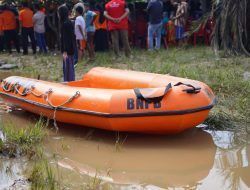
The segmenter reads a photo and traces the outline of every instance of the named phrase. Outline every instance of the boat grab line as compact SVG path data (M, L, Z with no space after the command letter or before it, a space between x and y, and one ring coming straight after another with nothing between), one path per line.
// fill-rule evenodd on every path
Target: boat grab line
M177 115L182 115L195 113L212 109L214 106L216 102L216 99L214 99L211 104L202 107L184 110L163 111L153 112L130 113L119 113L115 114L111 113L98 112L86 110L82 110L65 107L57 107L57 111L65 111L69 112L80 113L84 114L97 116L101 117L112 118L134 117L140 117L159 116L165 116L170 115L168 116ZM42 107L47 109L54 110L54 108L49 105L47 105L39 103L29 100L18 97L8 94L0 92L0 94L1 94L10 98L18 99L20 101Z

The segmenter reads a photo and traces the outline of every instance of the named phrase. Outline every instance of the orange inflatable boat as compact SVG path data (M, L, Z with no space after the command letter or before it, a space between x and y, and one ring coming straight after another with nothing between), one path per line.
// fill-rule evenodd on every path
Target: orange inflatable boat
M215 100L214 95L210 88L202 82L165 75L122 70L96 67L91 70L80 80L64 84L14 76L4 79L1 84L0 95L4 100L21 108L28 111L55 119L61 122L116 131L121 131L164 134L169 133L177 133L189 128L195 127L206 119L210 110L214 106Z

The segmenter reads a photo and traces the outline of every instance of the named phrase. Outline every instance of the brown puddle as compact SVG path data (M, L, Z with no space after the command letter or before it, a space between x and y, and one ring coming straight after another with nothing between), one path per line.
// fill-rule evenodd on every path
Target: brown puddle
M59 154L57 163L63 176L64 182L72 185L72 189L77 189L84 183L88 183L89 178L100 178L103 184L109 184L115 189L176 189L250 189L250 168L249 164L250 152L250 138L245 135L238 135L229 131L207 131L196 128L174 136L161 136L134 134L130 134L110 132L87 128L59 124L60 128L58 133L48 130L49 136L45 143L45 148L48 155ZM1 119L5 121L10 119L21 125L29 123L30 118L35 116L25 112L17 112L8 114L2 114ZM0 169L0 190L9 179L8 184L20 178L8 178L5 171L6 165ZM5 159L0 159L3 164L7 163ZM120 143L115 143L119 135ZM20 169L15 169L16 173L20 171Z
M79 136L77 131L70 133L68 129L60 132L63 137L63 140L56 140L50 139L49 146L53 151L57 151L61 156L68 158L61 161L63 163L72 165L79 170L80 173L87 174L90 172L95 175L96 170L102 173L102 176L112 182L118 184L154 184L163 187L170 186L175 184L179 186L188 184L192 184L199 180L203 179L207 174L212 165L215 152L212 140L209 135L201 131L197 132L191 131L180 136L176 137L151 136L135 135L128 135L120 151L116 152L115 141L116 134L106 134L100 133L94 134L91 140L84 139L84 136ZM68 152L61 149L63 143L70 146ZM199 143L203 140L206 139L205 143ZM188 173L190 177L186 178ZM91 167L85 167L85 165ZM107 175L108 172L110 176Z

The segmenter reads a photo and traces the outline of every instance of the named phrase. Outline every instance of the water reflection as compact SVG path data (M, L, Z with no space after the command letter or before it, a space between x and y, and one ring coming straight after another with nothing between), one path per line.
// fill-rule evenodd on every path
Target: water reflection
M62 144L50 143L52 149L56 150L65 159L59 160L59 165L83 175L93 176L98 177L104 181L110 183L118 189L160 189L164 188L171 189L250 189L250 168L249 164L250 152L249 137L245 134L238 134L232 131L202 131L197 129L191 130L185 133L175 136L162 137L135 135L129 135L121 153L115 153L113 146L114 141L110 142L111 137L109 133L104 135L98 133L93 136L91 140L82 140L78 132L70 129L64 129L60 132L64 139L64 143L73 145L68 152L59 151ZM78 133L78 139L74 146L70 139L75 142L74 133ZM83 148L79 142L82 142ZM75 155L76 151L79 155Z
M46 146L52 152L56 152L63 158L59 161L59 165L84 175L94 176L97 171L100 178L114 184L151 184L163 187L174 186L176 185L183 186L187 184L194 184L208 175L208 171L212 167L215 150L212 139L210 135L198 129L191 130L179 135L173 136L160 136L144 135L128 134L127 139L120 152L116 152L115 147L115 135L112 133L96 130L91 139L85 139L86 133L80 133L79 129L63 128L58 135L64 139L51 138ZM64 151L63 147L69 144L69 150Z
M247 134L238 134L234 132L230 131L206 131L211 134L217 148L214 160L214 164L208 175L205 179L201 181L201 185L197 189L219 189L223 190L234 189L250 189L250 168L249 163L250 153L249 138Z
M23 159L7 159L0 156L0 189L8 190L11 189L27 189L28 185L27 181L23 175L23 171L24 171L26 167L25 160Z
M99 178L103 186L108 184L114 189L133 189L137 190L144 189L152 190L167 189L199 189L204 190L209 189L250 189L250 168L249 164L250 152L250 140L248 134L239 134L232 131L215 131L203 130L196 128L174 136L161 136L130 134L120 133L120 139L126 138L125 142L121 146L119 151L116 151L115 142L118 134L105 131L60 124L60 129L58 134L48 129L49 137L45 143L45 147L47 155L52 157L55 152L58 156L57 160L51 164L59 166L61 174L65 183L70 185L70 189L79 189L83 184L87 184L93 178ZM15 113L1 115L2 121L13 120L21 126L33 122L29 119L35 117L26 112L13 112ZM8 177L5 174L4 170L0 168L0 175L3 180L0 179L0 188ZM6 161L0 158L0 162L7 163Z

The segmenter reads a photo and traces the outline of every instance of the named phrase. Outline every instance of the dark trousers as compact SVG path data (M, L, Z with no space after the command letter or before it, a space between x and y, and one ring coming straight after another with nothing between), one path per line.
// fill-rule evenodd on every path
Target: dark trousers
M4 31L4 35L7 51L10 53L12 53L12 42L13 40L16 49L18 53L20 52L20 48L18 35L16 30L6 30Z
M74 56L72 55L68 55L66 59L63 58L63 70L64 78L64 82L74 81L75 79L74 61Z
M0 51L1 53L4 49L5 42L4 37L3 35L0 35Z
M22 42L23 50L23 54L28 54L28 37L30 38L32 46L33 54L37 53L36 52L36 44L35 40L33 27L28 28L24 27L22 27Z
M39 48L39 52L43 53L47 53L47 50L45 38L45 33L41 33L35 32L36 41Z
M78 63L78 49L76 45L74 51L74 57L73 55L74 61L74 65Z
M54 51L55 50L55 46L57 41L57 37L55 33L56 32L51 31L47 31L46 34L46 39L47 45L50 51Z
M95 51L104 51L109 49L108 38L108 34L107 30L103 29L98 29L100 30L96 30L95 35L94 41L95 43Z
M94 46L94 38L95 32L87 32L87 49L89 54L89 58L92 59L94 59L95 55Z
M125 53L126 56L128 57L131 53L131 51L128 39L128 31L126 30L114 30L110 31L111 34L111 38L114 52L116 56L119 56L119 38L121 38L122 43Z

